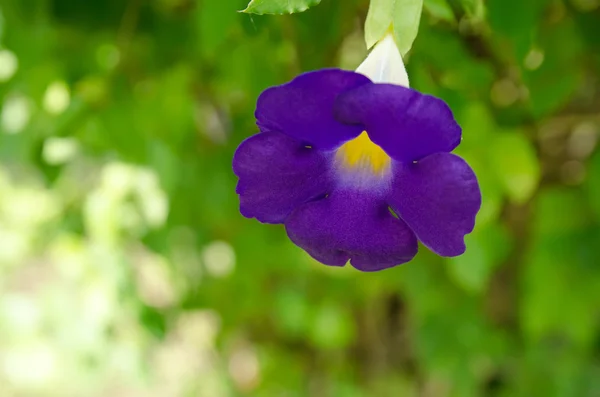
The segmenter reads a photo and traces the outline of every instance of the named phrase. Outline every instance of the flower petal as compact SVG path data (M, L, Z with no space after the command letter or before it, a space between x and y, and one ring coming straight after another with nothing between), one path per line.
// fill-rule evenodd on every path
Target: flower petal
M363 74L371 79L374 83L389 83L409 87L409 78L402 57L393 37L393 33L388 33L383 39L376 44L371 52L356 70L357 73Z
M403 221L394 217L390 212L387 205L381 199L367 193L352 190L335 191L326 198L301 206L288 217L285 223L287 232L291 240L320 262L334 266L344 266L349 259L354 267L363 271L377 271L410 261L417 254L418 246L416 237Z
M250 218L254 217L263 223L282 223L285 219L296 207L317 197L325 195L330 186L330 179L329 172L331 161L331 155L307 148L300 142L286 135L276 132L265 132L253 136L247 139L238 147L233 160L233 171L240 178L236 190L240 197L240 212L246 217Z
M365 129L373 142L381 147L389 156L398 161L407 162L415 161L434 153L443 152L451 152L461 141L461 128L456 122L450 109L444 101L435 97L423 94L409 88L388 84L367 84L341 94L336 102L334 109L335 115L341 122L361 125L361 129Z
M455 155L446 153L439 153L427 157L415 164L395 164L394 177L388 203L415 233L421 242L440 256L457 256L465 252L464 236L473 230L477 213L481 205L481 195L477 180L473 171L463 159Z
M359 135L362 131L361 127L354 125L344 125L335 119L333 113L333 107L336 97L342 92L371 82L368 78L358 73L336 69L326 69L302 74L286 84L268 89L262 93L258 100L256 114L257 123L262 131L275 131L284 133L316 148L326 150L333 149L345 142Z

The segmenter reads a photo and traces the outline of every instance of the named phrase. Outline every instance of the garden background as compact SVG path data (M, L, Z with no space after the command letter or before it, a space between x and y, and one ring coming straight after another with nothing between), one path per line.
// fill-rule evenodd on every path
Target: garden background
M260 224L240 216L230 160L240 141L257 132L253 116L256 98L264 88L286 82L303 71L327 67L356 68L367 53L362 31L369 4L367 0L327 0L303 13L276 17L237 13L247 5L245 0L0 0L0 397L190 396L323 397L449 396L600 397L600 149L600 0L426 0L419 34L406 60L413 88L445 98L463 127L465 136L458 152L473 165L483 189L483 206L465 256L443 260L422 248L414 262L373 274L319 265L287 239L283 227Z

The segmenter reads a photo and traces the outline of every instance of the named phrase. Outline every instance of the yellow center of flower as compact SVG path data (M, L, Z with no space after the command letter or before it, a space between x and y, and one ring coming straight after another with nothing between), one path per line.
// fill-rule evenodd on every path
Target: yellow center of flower
M337 159L347 168L356 168L369 169L376 174L382 174L389 166L391 158L380 147L371 141L366 131L364 131L356 138L347 142L339 148L336 154Z

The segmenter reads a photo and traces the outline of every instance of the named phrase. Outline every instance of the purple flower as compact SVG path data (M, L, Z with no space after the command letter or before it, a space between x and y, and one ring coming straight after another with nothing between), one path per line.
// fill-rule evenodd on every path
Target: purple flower
M418 240L441 256L457 256L465 251L464 236L472 231L481 202L480 190L474 172L462 158L450 153L461 142L461 130L448 106L441 100L400 85L375 83L364 74L336 69L326 69L300 75L287 84L266 89L257 100L256 119L261 132L240 143L233 160L233 169L239 180L237 191L240 197L240 211L245 216L265 223L284 224L290 239L317 260L327 265L344 266L348 261L361 271L377 271L410 261L418 251ZM386 81L407 81L403 66ZM373 69L373 62L367 58L362 70Z

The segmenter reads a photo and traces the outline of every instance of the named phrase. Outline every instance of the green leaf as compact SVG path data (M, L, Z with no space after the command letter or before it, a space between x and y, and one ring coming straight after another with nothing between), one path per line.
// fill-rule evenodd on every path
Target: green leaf
M368 13L365 24L365 40L368 48L370 48L385 35L392 25L392 21L394 10L395 0L371 0Z
M424 7L427 12L433 17L440 20L455 22L456 20L454 13L451 7L446 0L424 0Z
M252 0L242 12L261 15L266 14L275 14L279 15L296 13L306 11L307 9L320 3L322 0Z
M418 32L421 14L423 6L423 0L372 0L369 9L365 25L365 39L368 48L372 47L377 41L381 40L388 30L393 27L394 38L402 55L404 55L410 50Z
M418 33L422 9L423 7L423 0L396 0L395 5L393 23L395 40L402 55L404 55L410 50L415 39Z
M540 166L533 146L522 133L516 132L505 132L498 135L492 143L491 147L490 160L506 193L511 200L517 203L524 203L532 196L537 186L541 176Z

